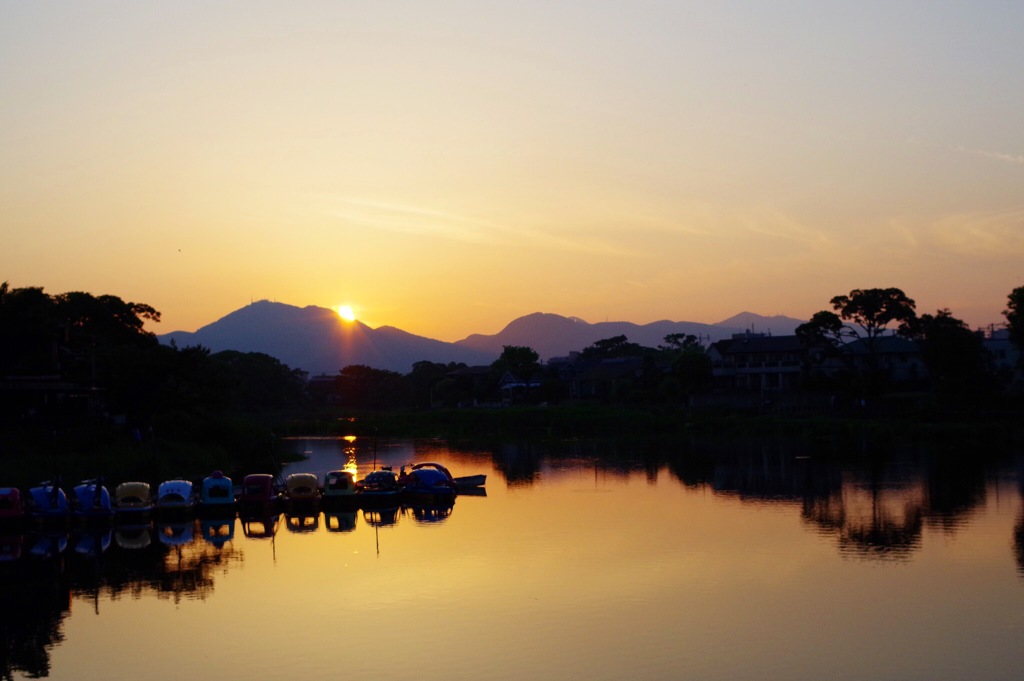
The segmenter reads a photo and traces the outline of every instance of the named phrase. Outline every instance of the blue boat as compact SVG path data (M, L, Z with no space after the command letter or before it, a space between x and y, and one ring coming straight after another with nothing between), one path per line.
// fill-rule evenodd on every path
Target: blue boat
M30 518L43 525L62 524L69 522L71 510L68 498L64 490L60 486L60 481L58 479L53 481L45 481L34 487L30 488L27 503L27 511Z
M440 471L430 468L421 468L410 471L405 477L402 489L402 500L405 505L419 507L449 507L454 504L456 493L455 487L451 480Z
M73 488L71 502L72 516L75 520L87 524L100 524L110 522L114 519L114 509L110 493L103 483L102 477L84 481Z
M199 497L199 513L205 517L220 517L233 515L237 506L234 492L232 479L219 470L215 470L202 481Z

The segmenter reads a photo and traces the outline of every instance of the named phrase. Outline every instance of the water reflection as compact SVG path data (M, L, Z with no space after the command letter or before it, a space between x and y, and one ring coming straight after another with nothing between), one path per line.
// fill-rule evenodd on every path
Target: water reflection
M951 454L889 447L866 453L822 451L809 442L710 442L640 443L577 442L556 444L508 443L487 447L401 441L380 446L378 465L402 465L415 460L439 460L457 471L487 473L491 494L460 495L457 504L441 506L394 506L370 509L326 508L307 513L282 513L59 531L9 529L0 535L0 630L5 638L0 678L49 675L50 651L61 643L72 599L87 603L87 609L104 617L104 604L124 598L205 601L245 558L245 551L273 553L274 561L251 560L254 570L281 570L298 561L314 582L327 561L339 576L346 561L361 550L375 553L381 571L405 560L411 575L434 550L447 561L466 556L466 532L500 545L500 535L514 525L536 527L535 544L518 544L508 562L517 564L535 550L544 558L546 532L556 547L579 540L574 552L618 545L636 574L665 569L673 580L685 582L697 562L722 559L711 554L666 558L659 553L666 537L648 539L634 521L626 535L616 523L639 512L674 517L691 532L705 522L722 542L728 528L757 523L756 516L767 509L793 518L795 530L853 566L867 562L903 568L926 550L927 536L964 537L1000 493L1013 505L1013 514L994 544L1013 573L1024 579L1024 511L1020 507L1022 479L1013 459L970 452ZM302 444L326 471L349 466L368 468L367 451L351 440L342 443ZM711 499L702 516L693 515L693 498ZM736 513L733 525L719 525L714 513ZM585 525L576 514L582 506L590 511L595 525ZM585 494L579 491L613 492L617 498ZM637 582L621 578L626 594ZM519 617L534 603L516 605ZM445 574L462 575L453 564Z

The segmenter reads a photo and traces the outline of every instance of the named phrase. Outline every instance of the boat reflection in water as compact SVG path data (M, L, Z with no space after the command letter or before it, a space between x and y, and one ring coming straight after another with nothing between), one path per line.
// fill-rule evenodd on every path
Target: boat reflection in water
M200 522L200 526L203 540L217 548L223 548L225 544L233 540L235 531L236 520L233 516L229 518L208 518L204 519Z
M341 510L333 511L324 510L325 526L329 532L351 532L355 530L357 519L357 511L354 510L348 511Z
M280 513L276 513L269 515L250 515L240 516L240 519L244 537L251 539L271 539L276 536L280 520Z
M120 548L128 550L139 550L144 549L150 546L152 542L152 530L149 524L143 525L119 525L115 530L114 536L116 545Z
M454 504L449 505L444 505L406 506L403 510L411 515L416 522L423 523L441 523L448 519L452 513L454 508Z
M297 514L289 513L285 515L286 521L286 526L289 531L295 533L304 533L315 532L319 527L319 513L315 514Z

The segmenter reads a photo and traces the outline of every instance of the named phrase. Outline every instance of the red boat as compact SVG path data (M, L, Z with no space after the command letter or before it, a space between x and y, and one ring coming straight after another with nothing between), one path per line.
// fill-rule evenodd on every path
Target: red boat
M274 485L274 476L269 474L250 474L244 478L238 500L239 514L254 516L262 516L280 511L281 503L281 497Z

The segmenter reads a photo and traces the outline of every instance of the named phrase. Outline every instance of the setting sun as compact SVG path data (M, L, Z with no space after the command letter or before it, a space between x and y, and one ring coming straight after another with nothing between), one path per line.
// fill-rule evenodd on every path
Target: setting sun
M355 320L355 315L352 308L347 305L342 305L337 308L337 313L342 319L346 321L351 322Z

